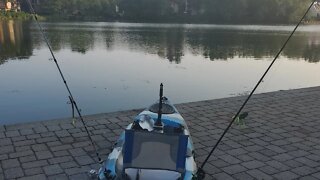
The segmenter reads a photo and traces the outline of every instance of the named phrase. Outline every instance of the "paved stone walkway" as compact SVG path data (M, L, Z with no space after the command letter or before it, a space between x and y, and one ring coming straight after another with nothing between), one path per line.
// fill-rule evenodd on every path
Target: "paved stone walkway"
M243 179L247 180L254 179L309 179L320 179L320 87L275 92L255 95L244 110L249 113L244 126L234 125L205 167L207 174L206 179ZM45 179L88 179L87 172L92 168L98 168L95 155L83 127L78 120L74 126L71 119L61 119L34 123L0 126L0 179L34 179L38 180ZM245 97L235 97L213 100L181 104L176 106L188 123L196 149L197 161L201 163L243 101ZM122 130L140 110L129 111L88 116L84 118L104 159L110 151L112 145Z

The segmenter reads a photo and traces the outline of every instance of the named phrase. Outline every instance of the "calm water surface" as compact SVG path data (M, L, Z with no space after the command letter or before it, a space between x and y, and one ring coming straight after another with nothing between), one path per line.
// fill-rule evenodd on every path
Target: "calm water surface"
M65 76L83 114L90 114L146 107L158 98L158 89L161 82L165 84L165 95L175 103L187 102L242 95L250 91L271 61L293 28L292 26L244 26L149 24L104 23L42 23ZM54 63L51 59L50 54L35 24L15 21L0 22L0 124L6 124L67 117L71 117L71 107L67 104L68 96ZM302 26L291 41L272 70L259 89L257 93L320 85L320 26Z

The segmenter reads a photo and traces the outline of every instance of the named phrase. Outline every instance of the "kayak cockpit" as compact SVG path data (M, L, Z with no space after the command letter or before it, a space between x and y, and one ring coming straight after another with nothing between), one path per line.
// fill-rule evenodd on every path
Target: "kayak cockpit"
M171 104L167 98L163 97L161 107L161 116L159 116L159 102L155 103L145 110L140 113L134 120L133 123L129 124L123 133L121 134L108 158L105 163L100 169L98 175L100 179L146 179L150 179L187 180L191 180L196 171L196 166L194 158L194 149L187 125L182 117L175 107Z

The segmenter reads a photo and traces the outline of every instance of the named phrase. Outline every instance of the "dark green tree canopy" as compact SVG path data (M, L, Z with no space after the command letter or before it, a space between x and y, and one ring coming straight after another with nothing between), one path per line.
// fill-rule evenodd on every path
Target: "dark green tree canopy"
M72 20L76 19L83 20L109 20L120 21L143 22L170 22L193 23L206 23L259 24L267 24L276 23L280 24L293 23L297 22L312 0L301 1L303 0L89 0L42 0L39 4L35 4L37 11L42 15L56 17L62 19Z

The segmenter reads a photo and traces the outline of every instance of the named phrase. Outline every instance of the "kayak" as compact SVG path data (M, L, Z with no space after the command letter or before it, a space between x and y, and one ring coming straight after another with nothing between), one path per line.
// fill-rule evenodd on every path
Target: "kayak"
M175 107L166 97L162 97L162 87L161 85L160 95L160 99L149 107L136 116L133 122L126 127L115 144L112 151L98 172L98 179L105 180L126 179L130 179L134 180L139 179L144 180L157 179L162 180L166 179L171 180L190 180L194 178L197 170L194 155L194 147L187 124L181 115Z

